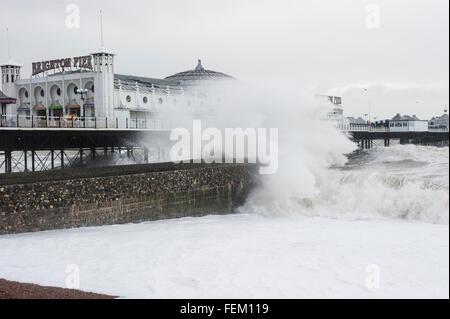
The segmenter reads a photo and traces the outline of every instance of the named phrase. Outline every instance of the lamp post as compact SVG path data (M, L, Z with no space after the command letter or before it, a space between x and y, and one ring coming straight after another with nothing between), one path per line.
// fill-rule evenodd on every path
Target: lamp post
M83 118L87 117L85 115L85 105L84 101L86 98L87 92L88 94L88 89L77 89L76 93L80 95L80 98L83 104Z
M371 102L370 98L369 91L366 87L364 90L366 92L368 101L368 109L369 107L368 111L369 123L371 123Z

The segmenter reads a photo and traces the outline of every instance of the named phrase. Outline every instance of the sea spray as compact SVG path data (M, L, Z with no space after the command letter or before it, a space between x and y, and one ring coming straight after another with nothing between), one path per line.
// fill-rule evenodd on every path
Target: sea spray
M263 85L249 86L241 83L233 84L228 83L208 86L202 89L208 97L208 114L201 115L188 109L184 109L180 112L166 112L172 122L190 129L193 119L201 119L206 126L218 128L224 130L231 127L274 127L279 129L279 168L275 174L260 177L260 186L251 193L244 206L240 208L241 212L261 214L266 216L295 215L318 216L342 219L395 218L418 220L435 223L448 224L449 189L448 184L448 148L427 147L410 145L396 145L391 147L356 152L356 145L333 125L333 121L323 120L333 106L314 99L312 93L302 94L296 89L273 83L268 87Z

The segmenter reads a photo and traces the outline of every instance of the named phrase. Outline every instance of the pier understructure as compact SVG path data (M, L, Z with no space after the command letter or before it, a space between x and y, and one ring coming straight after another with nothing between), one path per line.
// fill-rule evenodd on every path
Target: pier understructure
M410 132L400 132L378 131L372 131L369 130L365 131L349 131L345 133L362 149L370 149L376 147L389 147L395 141L400 144L430 145L439 146L448 146L449 140L449 132L444 130L438 131Z
M168 154L170 148L170 130L129 128L122 129L112 128L52 128L48 127L40 128L0 127L0 173L39 171L90 166L103 166L129 164L141 164L156 162L169 161ZM432 130L421 132L392 132L387 129L373 129L360 128L341 130L362 149L370 149L374 147L389 147L393 141L402 144L449 146L449 130Z
M169 137L169 131L164 130L134 129L58 129L47 128L43 129L0 128L0 173L39 171L89 166L97 166L131 164L140 164L163 161L166 156Z

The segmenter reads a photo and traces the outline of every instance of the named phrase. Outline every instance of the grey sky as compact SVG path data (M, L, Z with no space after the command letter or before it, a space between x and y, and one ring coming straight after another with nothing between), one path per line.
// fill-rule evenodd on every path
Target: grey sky
M99 23L99 9L103 9L105 47L117 54L115 72L154 77L163 77L195 67L197 57L201 58L205 67L230 74L244 81L285 82L302 90L343 95L347 115L360 115L368 112L368 100L363 89L368 87L374 116L380 118L391 117L397 112L415 114L424 118L439 114L449 105L449 0L390 0L372 1L350 0L206 0L97 1L0 0L0 61L7 61L5 28L10 29L12 59L24 64L25 77L30 75L31 62L86 54L100 48ZM80 6L80 29L69 29L65 27L66 6L72 3ZM380 28L370 28L365 25L369 14L366 10L371 3L380 8Z

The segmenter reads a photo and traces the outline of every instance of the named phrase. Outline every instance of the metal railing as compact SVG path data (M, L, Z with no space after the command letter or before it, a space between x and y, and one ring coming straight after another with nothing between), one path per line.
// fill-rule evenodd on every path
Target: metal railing
M67 116L61 117L25 115L0 115L0 127L17 128L96 128L103 129L107 128L126 129L166 129L165 123L159 119L140 119L118 118L111 120L106 117L75 117Z
M429 128L428 131L431 132L449 132L449 128Z
M337 127L340 130L346 132L357 132L355 131L364 132L389 132L389 128L387 127L375 127L373 126L371 127L367 125L362 125L342 124L338 124Z
M360 125L342 124L340 123L336 125L338 129L344 132L389 132L391 131L389 127L376 127L372 126L370 127L367 125ZM449 128L428 128L428 132L449 132Z

